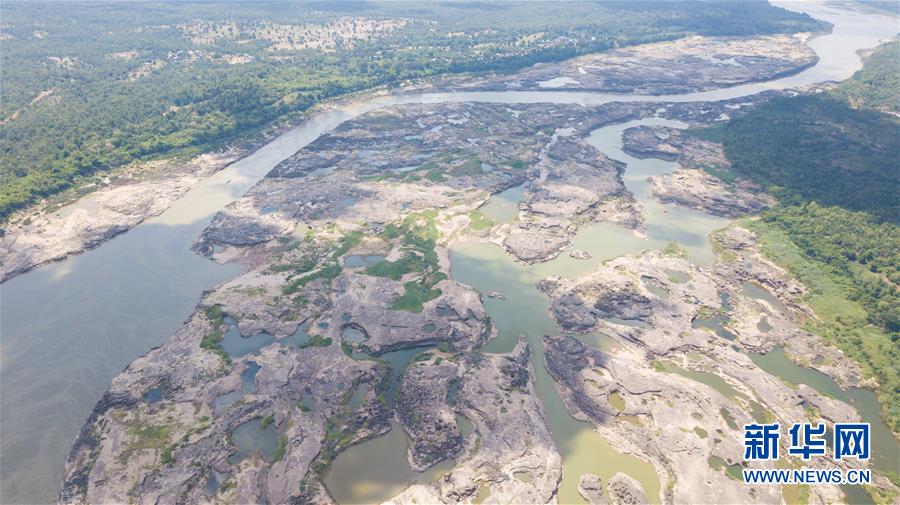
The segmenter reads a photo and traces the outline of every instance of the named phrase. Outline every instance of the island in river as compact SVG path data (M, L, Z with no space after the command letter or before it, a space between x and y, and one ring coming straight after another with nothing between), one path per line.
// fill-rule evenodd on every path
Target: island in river
M472 101L396 104L348 120L279 164L244 195L215 216L193 249L217 261L243 264L247 271L205 293L195 313L168 342L135 361L114 380L72 446L61 502L180 501L392 503L483 502L509 503L776 502L800 490L741 483L743 423L879 420L879 413L865 412L812 386L788 386L759 355L811 364L840 390L868 385L857 364L801 326L812 313L801 298L807 288L761 254L754 233L723 218L756 213L775 202L749 181L727 184L698 168L709 163L727 163L718 144L683 137L679 128L707 126L740 114L779 91L719 101L623 101L593 105ZM875 488L894 497L898 488L879 472L895 472L890 462L874 464ZM845 491L833 485L801 490L825 502L844 501ZM827 461L826 465L850 469L857 463ZM898 444L888 429L885 451Z

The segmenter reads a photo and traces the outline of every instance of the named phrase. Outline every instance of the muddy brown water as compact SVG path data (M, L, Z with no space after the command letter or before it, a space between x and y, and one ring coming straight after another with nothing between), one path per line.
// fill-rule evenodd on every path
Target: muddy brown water
M0 284L0 501L7 503L44 503L53 501L60 483L64 462L74 436L113 377L140 355L165 341L191 313L202 291L236 275L239 267L212 263L191 253L190 246L216 211L246 191L279 162L348 119L377 108L399 103L482 102L527 103L547 102L597 104L613 101L715 101L754 94L762 91L846 78L861 66L856 50L871 47L897 32L895 19L840 10L811 3L784 3L787 8L803 11L836 24L833 33L810 41L820 58L817 65L796 75L777 80L705 92L671 96L623 95L554 91L433 94L379 97L327 110L200 183L163 214L86 253L36 269ZM656 245L619 228L598 226L575 240L579 250L604 251L598 258ZM560 405L558 395L542 386L541 395L546 404ZM702 262L705 248L702 239L691 247L694 257ZM523 285L516 281L499 290L508 296L509 287ZM696 216L699 229L705 228L705 217ZM665 235L665 230L651 231L651 238ZM464 251L458 249L453 255L461 262ZM679 232L694 235L690 226ZM504 302L486 299L487 306ZM581 443L576 436L565 443ZM523 296L531 296L531 286Z

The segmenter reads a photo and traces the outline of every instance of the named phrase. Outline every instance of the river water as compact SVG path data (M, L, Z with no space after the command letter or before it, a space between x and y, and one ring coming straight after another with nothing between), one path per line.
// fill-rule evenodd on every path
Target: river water
M765 91L846 78L862 66L855 51L873 46L897 32L896 19L835 9L807 2L782 4L836 24L833 33L810 41L821 60L815 67L787 78L712 91L671 96L623 95L553 91L445 93L380 97L326 111L202 182L161 215L91 251L37 269L0 285L0 499L3 503L46 503L54 500L71 441L112 378L138 356L165 341L191 313L203 290L236 275L238 266L216 264L194 255L189 248L215 212L243 193L281 161L348 119L377 108L398 103L481 102L514 103L545 102L599 104L614 101L707 101L728 99ZM591 227L576 239L576 247L592 252L596 260L651 246L673 239L682 241L697 261L706 263L710 257L704 233L716 221L702 215L686 215L672 209L655 217L654 204L648 204L648 239L643 240L615 227ZM547 387L540 363L538 388L547 408L556 439L575 445L606 444L588 431L591 440L582 440L584 429L559 416L562 405L556 393ZM456 249L454 272L463 278L465 257L489 264L491 252ZM597 263L588 262L570 268L562 258L523 276L551 274L556 266L570 276ZM613 129L591 140L612 157L632 163L625 153L613 153L617 139ZM622 460L621 467L647 483L656 476L640 477L649 470L638 462ZM520 287L525 298L534 290L520 279L513 279L501 290L510 296L510 286ZM634 163L634 169L661 170L658 160L644 160L648 164ZM639 191L640 178L632 178L631 165L625 180ZM514 333L515 326L497 322L505 336ZM576 436L568 439L556 433L572 429ZM540 346L534 346L536 365L540 357ZM546 300L524 302L546 307ZM485 303L491 311L495 301L488 299ZM568 481L563 491L570 496ZM478 289L484 284L470 281Z

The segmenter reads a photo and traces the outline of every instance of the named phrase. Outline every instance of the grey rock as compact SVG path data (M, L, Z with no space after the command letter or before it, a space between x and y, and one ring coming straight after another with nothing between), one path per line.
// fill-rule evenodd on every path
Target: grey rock
M618 471L610 480L608 487L611 502L616 505L644 505L649 503L642 487L636 480L624 473Z
M602 479L598 475L592 474L582 474L579 480L579 492L584 499L591 505L606 505L608 502L606 496L604 496L603 490Z

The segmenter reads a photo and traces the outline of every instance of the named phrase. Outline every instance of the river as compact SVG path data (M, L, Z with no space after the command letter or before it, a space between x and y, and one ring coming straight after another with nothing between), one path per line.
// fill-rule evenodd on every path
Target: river
M112 378L135 358L164 342L191 313L203 290L238 274L238 266L216 264L193 254L189 248L215 212L246 191L279 162L348 119L374 109L398 103L481 102L518 103L545 102L599 104L614 101L714 101L829 80L844 80L862 66L856 52L897 34L896 19L841 10L804 2L783 5L835 24L834 32L809 42L821 59L815 67L782 79L705 92L666 96L624 95L555 91L442 93L380 97L331 109L290 130L255 152L198 184L163 214L86 253L41 267L0 285L0 453L0 501L7 503L46 503L54 500L71 441ZM591 252L598 258L635 249L631 235L620 230L592 228L588 234L578 238L577 247ZM697 235L713 222L698 214L696 230L690 225L677 234ZM672 211L667 222L661 213L658 232L651 231L651 240L660 238L675 221ZM705 238L688 245L697 261L705 260ZM603 243L581 243L599 232ZM545 403L559 400L554 391Z

